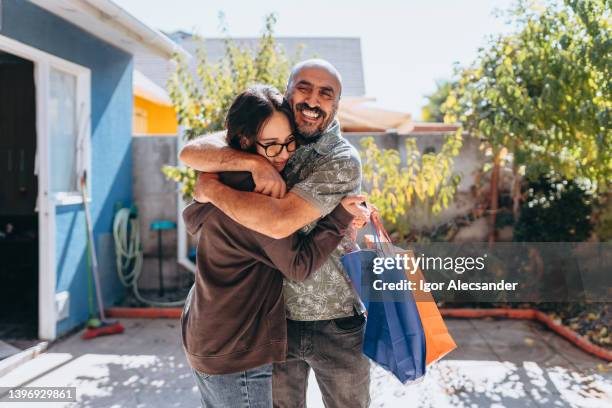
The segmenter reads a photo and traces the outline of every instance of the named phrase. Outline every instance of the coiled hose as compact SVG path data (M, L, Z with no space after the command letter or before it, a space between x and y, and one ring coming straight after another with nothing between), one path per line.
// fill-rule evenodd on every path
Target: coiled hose
M122 208L116 212L113 224L113 235L114 239L117 269L118 276L122 284L126 287L131 287L134 295L137 300L148 305L158 307L175 307L184 305L185 300L167 302L157 301L146 299L139 294L138 281L142 272L143 256L138 219L132 215L132 210L128 208Z

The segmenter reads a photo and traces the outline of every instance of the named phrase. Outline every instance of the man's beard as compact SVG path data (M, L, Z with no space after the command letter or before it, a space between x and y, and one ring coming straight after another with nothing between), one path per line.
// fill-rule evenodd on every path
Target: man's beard
M301 145L306 145L317 141L330 124L335 116L337 108L334 108L330 114L329 114L318 108L311 109L306 103L299 103L295 105L294 114L297 118L297 113L302 111L305 107L312 111L317 111L320 115L321 123L318 127L309 126L296 122L297 133L296 138Z

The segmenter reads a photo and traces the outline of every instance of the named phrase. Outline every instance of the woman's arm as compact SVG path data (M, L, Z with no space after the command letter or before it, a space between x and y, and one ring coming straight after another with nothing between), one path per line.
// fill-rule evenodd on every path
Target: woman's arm
M314 230L306 236L300 236L296 233L288 237L276 240L260 234L256 234L264 252L264 261L281 272L288 278L297 281L303 281L314 271L323 265L327 259L340 243L352 223L355 213L361 213L362 209L357 209L357 204L363 201L363 196L347 197L329 214L318 222Z

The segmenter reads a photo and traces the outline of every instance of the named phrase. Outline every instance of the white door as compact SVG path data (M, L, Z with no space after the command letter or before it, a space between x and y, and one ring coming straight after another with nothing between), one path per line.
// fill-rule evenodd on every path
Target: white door
M57 312L56 295L55 218L56 206L82 203L78 187L77 173L84 170L90 173L90 89L90 70L84 67L65 60L7 37L0 35L0 50L5 51L34 62L36 94L36 123L37 141L36 172L38 176L38 190L37 209L39 216L39 319L38 336L42 339L56 339Z

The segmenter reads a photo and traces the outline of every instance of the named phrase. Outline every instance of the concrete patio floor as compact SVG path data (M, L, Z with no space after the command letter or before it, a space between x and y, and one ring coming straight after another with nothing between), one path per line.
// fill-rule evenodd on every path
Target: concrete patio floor
M373 367L371 389L372 407L398 408L413 407L612 407L612 366L584 353L535 322L485 319L481 320L446 319L449 329L460 347L430 369L425 379L418 384L403 385L379 367ZM149 320L135 319L122 319L127 331L123 334L84 341L76 334L52 345L48 351L0 378L0 386L77 386L78 403L23 403L2 405L20 407L165 407L199 407L199 397L181 348L178 320L163 319ZM308 393L308 408L323 407L315 377L311 375Z

